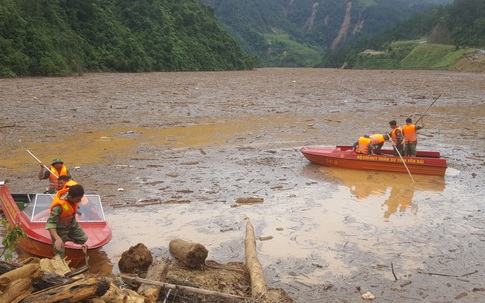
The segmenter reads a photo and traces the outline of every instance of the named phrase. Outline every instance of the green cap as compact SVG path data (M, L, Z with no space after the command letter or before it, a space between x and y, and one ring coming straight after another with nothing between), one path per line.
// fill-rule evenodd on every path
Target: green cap
M55 158L52 160L52 164L60 163L63 164L63 161L59 158Z
M390 135L384 134L383 136L386 141L390 139L389 136Z

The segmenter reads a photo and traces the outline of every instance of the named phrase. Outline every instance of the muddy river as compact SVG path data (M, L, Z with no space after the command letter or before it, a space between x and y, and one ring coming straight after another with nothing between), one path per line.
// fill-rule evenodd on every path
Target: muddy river
M270 288L282 288L297 302L362 302L361 293L372 292L376 302L485 302L485 197L484 179L485 161L485 74L436 71L360 71L329 69L260 69L252 71L125 74L85 74L77 77L0 79L1 118L0 123L0 179L5 181L11 192L42 192L48 181L36 179L40 165L25 151L29 150L47 164L55 157L62 158L76 181L84 185L87 192L100 194L114 237L91 262L94 270L117 273L120 254L137 243L144 243L155 256L169 257L168 242L177 238L201 243L209 249L209 259L223 263L231 261L244 262L245 217L249 219L256 229L258 253ZM407 117L419 118L437 98L423 120L425 128L419 131L418 149L439 151L447 159L448 167L445 177L415 176L413 184L409 175L336 169L310 164L298 150L305 146L351 145L360 135L389 131L388 121L395 119L402 125ZM237 198L263 198L262 203L237 204Z

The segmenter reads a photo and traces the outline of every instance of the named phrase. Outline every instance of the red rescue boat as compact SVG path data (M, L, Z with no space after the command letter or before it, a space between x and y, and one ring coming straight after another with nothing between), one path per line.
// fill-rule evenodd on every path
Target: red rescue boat
M447 166L446 159L441 157L440 153L435 151L417 151L417 157L405 157L393 156L393 150L381 150L382 155L367 155L357 154L352 151L352 146L337 146L335 147L326 147L302 148L301 151L306 158L311 162L327 166L352 169L365 170L408 173L403 161L403 159L411 174L433 175L444 176Z
M2 210L11 227L18 223L27 236L26 238L19 238L18 244L21 248L30 253L39 257L50 258L54 257L51 238L49 232L44 228L50 212L50 206L53 200L54 195L50 194L11 194L4 183L0 188L0 199ZM87 252L88 256L94 255L94 253L111 240L112 232L106 220L99 195L85 195L79 206L77 219L80 225L86 233L88 237L86 244L88 248ZM65 243L65 253L67 260L71 261L69 265L73 267L85 260L85 256L82 249L82 246L69 241Z

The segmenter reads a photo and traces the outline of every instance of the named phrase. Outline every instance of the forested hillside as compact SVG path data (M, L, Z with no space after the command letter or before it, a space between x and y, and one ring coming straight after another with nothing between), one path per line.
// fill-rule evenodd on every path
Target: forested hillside
M68 75L74 72L93 71L115 71L130 72L153 71L216 70L249 69L253 67L253 59L246 55L232 38L222 29L211 8L195 0L170 1L164 0L141 1L125 0L1 0L0 5L0 76Z
M443 62L437 58L433 66L446 69L460 56L468 55L470 51L462 51L463 47L483 47L485 43L485 0L418 0L357 0L353 1L331 0L203 0L139 0L0 0L0 77L52 75L66 75L88 71L115 71L126 72L251 69L255 66L309 66L361 68L425 68L418 57L422 54L437 56L447 50L453 52ZM427 46L413 52L413 56L405 58L425 41L429 44L445 44L454 46L450 48L438 47L432 50ZM395 43L400 40L412 40L413 42ZM376 52L363 52L369 48Z
M432 4L440 4L452 2L449 0L360 0L352 1L330 0L219 0L201 0L213 7L216 15L240 45L247 51L258 56L264 65L287 66L298 66L313 65L317 60L321 51L327 49L338 49L342 47L351 45L361 38L378 33L415 13L422 12Z
M334 51L330 50L325 51L320 67L339 67L344 64L349 68L384 68L388 69L411 68L450 68L464 57L473 59L477 63L481 63L484 56L485 42L485 0L455 0L452 4L435 7L428 11L417 14L401 22L396 26L387 29L382 33L359 41L351 47L343 48ZM483 71L483 66L478 69Z

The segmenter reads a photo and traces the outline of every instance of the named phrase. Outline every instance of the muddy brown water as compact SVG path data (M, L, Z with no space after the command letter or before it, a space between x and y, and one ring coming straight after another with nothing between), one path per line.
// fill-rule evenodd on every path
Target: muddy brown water
M480 302L485 301L484 257L485 253L484 204L485 74L436 71L360 71L328 69L260 69L252 71L125 74L86 74L78 77L9 79L0 80L0 100L2 107L0 126L1 146L0 179L5 180L11 192L41 192L47 183L36 179L39 166L25 150L29 150L48 164L51 158L62 157L75 179L89 191L101 195L114 238L90 262L94 271L118 273L117 263L123 251L140 242L148 246L155 256L168 257L168 242L176 238L202 243L209 249L209 258L219 262L244 261L245 218L249 218L262 241L257 241L258 253L270 287L283 288L297 302L360 302L362 293L369 291L376 296L375 302ZM424 119L425 129L420 131L418 148L441 151L449 165L445 177L415 176L413 185L409 175L334 169L311 164L298 151L303 146L351 145L360 135L388 131L388 120L395 119L402 124L408 115L417 120L438 95L438 100ZM239 205L234 201L243 197L264 198L263 204Z

